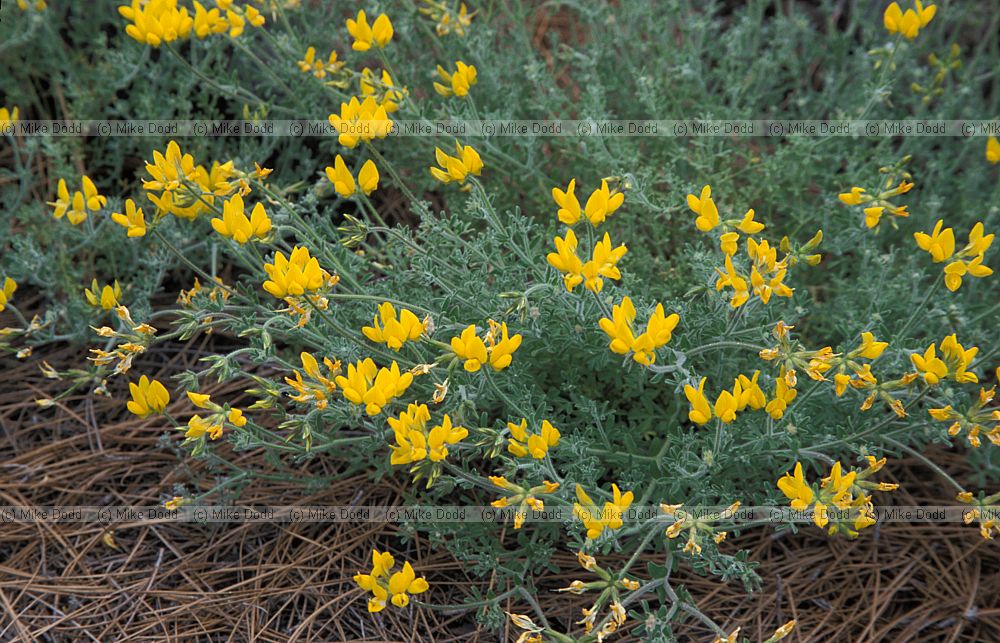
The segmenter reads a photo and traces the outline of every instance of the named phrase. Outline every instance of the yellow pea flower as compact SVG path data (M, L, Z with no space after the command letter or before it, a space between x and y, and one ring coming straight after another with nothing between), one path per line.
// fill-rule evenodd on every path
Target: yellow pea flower
M399 417L390 417L387 421L394 434L396 445L390 445L392 452L389 462L393 465L409 464L420 461L427 457L427 447L426 426L430 419L430 412L425 403L419 405L411 403L406 410L400 413Z
M141 208L136 208L135 202L131 199L127 199L125 203L125 213L112 213L111 217L114 222L126 229L128 238L141 237L146 234L146 224L143 212Z
M382 70L379 78L370 68L364 68L359 77L359 88L363 96L372 96L380 106L384 107L388 113L398 112L399 104L408 93L405 87L397 89L390 74L387 70Z
M395 565L395 561L391 554L372 549L372 568L369 574L358 574L354 576L354 581L364 590L373 593L368 602L368 611L372 613L382 611L390 600L397 607L403 608L409 604L409 596L425 592L430 588L425 578L416 576L415 572L409 562L405 562L401 571L390 574Z
M546 259L549 264L563 274L563 281L567 291L572 292L575 287L583 282L583 264L576 252L578 241L576 236L572 229L567 229L564 238L556 236L554 240L556 252L547 254Z
M455 61L456 70L450 73L441 66L437 65L437 72L443 83L435 82L433 85L436 92L440 95L446 97L454 96L461 97L467 96L471 87L477 83L477 71L475 66L469 65L461 61Z
M383 13L376 18L373 24L369 26L364 10L359 10L356 19L348 19L346 23L349 34L354 38L352 49L359 51L368 51L373 44L380 48L384 48L391 40L394 34L394 30L390 19Z
M687 202L690 209L698 215L696 222L696 227L703 232L707 232L717 226L720 222L718 210L714 202L711 197L711 186L705 185L702 190L698 198L692 194L687 194Z
M630 491L623 494L615 483L612 483L613 501L605 502L602 508L598 508L580 485L576 485L576 495L578 503L574 503L574 515L582 521L587 530L587 539L597 539L605 529L616 530L620 528L623 523L622 519L623 513L631 504L635 495Z
M456 444L468 436L468 430L462 427L454 427L449 415L445 414L442 419L442 424L434 427L430 431L427 436L428 459L434 462L444 461L448 454L447 444Z
M797 390L788 384L786 377L779 377L776 381L773 399L769 401L765 407L765 411L776 421L782 418L790 402L794 400L797 395Z
M722 422L728 424L735 420L737 408L739 405L738 397L734 396L729 390L723 390L717 398L714 407L714 413Z
M398 365L394 360L388 368L378 368L369 357L357 363L348 365L347 375L336 376L336 382L341 388L346 399L354 404L365 406L366 413L370 416L378 415L383 407L399 396L403 394L413 381L413 374L409 372L401 373Z
M444 184L455 182L463 185L468 175L480 176L483 168L483 163L478 153L470 146L463 146L456 140L456 156L447 155L439 148L435 147L435 156L439 167L430 167L430 171L433 177Z
M611 193L606 179L602 179L601 186L590 195L584 209L585 214L592 225L596 227L605 221L607 217L613 214L624 203L624 194L620 192Z
M603 239L594 245L592 259L583 265L581 274L585 288L599 294L603 288L603 278L618 280L622 277L617 264L628 250L624 243L612 249L609 233L605 233ZM566 231L568 235L572 231Z
M488 360L486 345L477 334L477 329L475 325L469 325L463 331L459 337L452 337L450 344L452 349L456 356L464 361L464 369L469 372L477 372Z
M684 390L685 395L692 407L688 415L689 419L694 423L700 425L706 424L711 420L713 411L712 407L704 393L704 389L707 378L703 377L700 381L697 389L689 385L685 385Z
M325 173L328 179L334 186L336 191L343 197L347 198L357 193L359 188L366 195L370 195L378 186L380 176L377 168L373 161L369 159L364 163L358 176L358 183L356 184L341 155L338 154L335 159L334 167L325 167Z
M915 0L916 9L907 9L905 14L897 2L892 2L886 9L883 15L884 26L889 33L899 33L910 41L918 35L920 29L924 27L933 19L937 9L936 5L923 6L920 0Z
M122 294L119 282L116 279L113 284L109 285L100 286L95 278L91 283L91 288L85 289L84 294L90 306L99 307L105 310L111 310L117 307Z
M366 96L361 102L357 97L353 97L346 103L341 103L340 114L333 113L329 115L328 120L332 127L339 133L338 142L345 147L354 148L361 140L366 142L376 139L386 138L393 127L393 122L389 117L385 106L378 104L373 96Z
M195 23L185 7L178 8L176 0L132 0L131 5L118 6L119 15L132 23L126 26L126 34L141 43L156 47L165 42L167 43L188 38Z
M778 489L790 500L790 508L800 511L806 509L812 502L815 496L814 492L804 479L801 462L797 462L794 469L794 476L787 473L777 482Z
M152 414L163 413L170 399L169 393L162 383L156 380L151 380L143 374L138 383L129 383L129 387L132 398L127 404L128 411L140 417L146 417Z
M876 341L873 333L865 331L861 333L862 342L859 348L853 352L854 356L873 360L879 358L883 352L888 346L888 342L884 342Z
M242 245L254 238L259 239L264 239L270 231L272 226L271 221L265 211L263 204L258 202L254 207L250 217L246 217L244 201L240 195L236 194L224 203L222 218L211 218L211 225L220 235L229 238Z
M939 218L930 236L922 232L914 233L914 237L918 246L923 250L931 254L933 261L937 263L947 260L954 254L955 246L955 242L953 229L949 227L942 230L943 220Z
M265 264L264 268L269 278L263 285L264 290L279 299L291 296L300 296L308 292L319 290L330 277L320 266L316 257L311 257L308 249L304 247L294 247L287 259L281 251L275 253L274 264Z
M646 331L638 336L635 336L632 325L635 319L636 312L631 300L626 295L620 305L612 306L612 319L602 318L599 322L599 327L612 339L608 347L613 353L625 355L632 351L634 361L648 366L655 362L655 350L669 342L672 337L672 331L679 322L679 317L676 313L666 317L662 304L658 304L647 322Z
M0 107L0 132L4 132L19 121L19 108L15 106L9 110L7 107Z
M505 322L500 324L499 327L490 319L491 329L487 336L487 342L490 344L489 349L489 364L496 371L500 371L508 367L512 361L512 354L517 351L522 342L522 336L516 333L512 338L508 334L508 329ZM495 334L498 329L500 333L500 338L497 342Z
M228 421L235 426L242 428L247 424L247 419L244 415L242 410L235 408L231 408L227 415Z
M372 326L366 326L362 328L362 333L373 342L386 344L390 349L398 351L406 341L417 341L426 330L426 326L412 311L405 309L400 309L398 317L394 306L387 301L378 306L378 313L373 319Z
M0 311L3 311L7 304L13 297L13 295L17 288L17 284L11 277L5 277L3 281L3 285L0 289Z
M851 206L858 205L863 202L869 201L871 197L867 196L864 189L860 187L852 187L850 192L842 193L838 195L839 200L845 204Z
M551 192L553 199L559 207L557 214L558 219L560 222L570 226L575 225L580 219L582 212L580 203L575 194L575 177L569 183L565 191L560 190L558 187L554 187Z
M200 40L212 35L226 32L230 27L229 21L221 15L220 9L216 6L207 11L204 6L196 0L194 3L195 13L193 20L193 30L195 34Z
M987 161L992 164L1000 163L1000 141L994 136L990 136L987 141L985 151L985 156ZM15 121L16 119L16 108L15 110ZM0 116L2 116L2 112L0 112Z
M536 434L529 434L527 428L527 420L523 418L519 424L508 422L507 426L511 434L508 443L508 451L517 457L523 457L529 455L535 459L544 459L550 448L556 447L561 436L560 431L547 420L543 420L540 433Z

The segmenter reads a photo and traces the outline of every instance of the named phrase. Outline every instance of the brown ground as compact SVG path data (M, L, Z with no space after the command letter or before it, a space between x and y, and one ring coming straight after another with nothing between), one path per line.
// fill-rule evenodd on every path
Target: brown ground
M391 548L428 573L433 588L425 600L438 604L460 604L473 587L490 583L467 575L448 553L434 550L420 537L404 545L392 524L201 524L164 522L155 524L84 524L70 523L0 525L0 641L393 641L422 642L515 640L516 634L482 632L468 612L388 609L374 617L366 613L364 595L351 581L353 574L367 566L371 547ZM729 631L739 625L751 640L762 640L791 617L800 621L791 641L1000 641L1000 547L982 540L973 526L885 524L850 542L810 528L794 536L760 528L728 541L730 549L751 549L764 584L761 592L747 596L739 583L724 583L680 570L673 584L690 590L699 607ZM45 379L37 367L43 357L59 369L81 364L80 350L66 348L35 355L24 362L0 357L0 505L154 505L173 495L173 484L190 484L206 471L189 469L161 443L162 423L128 415L121 400L79 394L68 398L53 408L40 410L32 400L60 392L65 383ZM373 484L361 475L349 477L312 496L288 483L256 482L242 490L239 501L248 505L402 503L396 480ZM913 462L897 461L892 469L905 489L895 495L899 504L951 502L950 491ZM207 340L201 339L147 356L137 368L163 379L189 366L211 349ZM546 592L537 597L551 620L576 620L586 598ZM580 575L571 551L558 558L564 574L543 580L543 587L561 587ZM689 622L677 628L682 640L705 641L714 638L702 627ZM961 478L964 459L952 451L933 456ZM527 613L527 605L511 602L506 609Z

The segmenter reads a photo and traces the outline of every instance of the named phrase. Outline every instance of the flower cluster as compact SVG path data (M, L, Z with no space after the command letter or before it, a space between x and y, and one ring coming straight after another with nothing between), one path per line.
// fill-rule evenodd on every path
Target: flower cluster
M323 363L326 368L326 375L321 371L318 360L311 354L307 352L302 352L299 357L302 364L302 373L298 370L293 370L293 377L286 377L285 382L296 392L288 396L295 402L314 405L319 410L327 408L330 396L336 391L336 378L341 372L341 366L339 361L334 361L327 357L323 357ZM303 378L303 371L309 381Z
M119 305L114 309L117 316L122 323L122 327L119 331L106 326L94 329L99 337L116 340L112 350L98 349L89 349L93 356L89 358L95 365L103 366L115 363L114 373L119 374L126 373L131 367L132 362L137 355L144 353L154 340L156 329L148 324L135 322L131 316L130 311L124 305Z
M431 166L429 169L432 176L442 183L446 184L454 182L459 184L464 189L470 189L465 183L469 175L476 176L480 175L484 166L480 156L477 151L470 146L462 146L457 140L455 143L456 155L452 156L445 153L439 148L435 146L435 156L438 167Z
M834 462L830 475L822 479L818 488L806 482L801 463L797 462L793 474L786 473L777 483L778 488L790 501L791 509L802 512L811 509L813 521L819 528L828 527L828 534L842 533L851 538L856 537L859 531L875 523L869 490L892 491L898 488L897 484L868 482L867 478L882 469L886 462L885 458L878 460L872 456L867 456L868 467L862 470L853 470L845 474L840 462Z
M586 530L586 537L592 540L598 538L605 529L616 530L622 526L623 513L632 504L634 497L633 491L629 491L623 494L617 484L612 483L612 500L604 503L603 507L598 507L580 485L576 485L576 496L577 500L573 508L574 515L582 521Z
M127 403L127 407L130 412L142 418L155 414L163 413L170 399L169 393L162 383L154 379L150 380L147 376L142 375L137 383L128 383L132 399Z
M452 338L450 344L451 349L457 359L462 360L464 369L469 372L478 372L482 366L489 364L495 371L500 371L509 366L512 361L512 354L520 347L522 338L519 333L510 338L506 323L497 324L494 320L489 320L490 328L484 339L479 337L476 325L468 325L462 332L460 336Z
M408 341L417 341L423 336L429 324L429 318L422 321L411 311L402 307L397 316L396 308L389 302L384 302L378 306L378 313L373 319L372 326L366 326L362 328L362 333L370 340L374 342L384 344L391 349L397 351Z
M684 394L691 406L688 417L696 425L706 425L714 416L726 424L733 422L739 413L747 409L754 410L766 409L774 417L776 413L773 409L775 402L794 399L794 392L790 399L785 391L781 390L779 381L774 400L768 402L764 393L758 383L760 372L756 370L750 378L742 374L737 376L732 390L723 390L717 397L713 405L709 401L704 392L707 377L701 378L697 390L689 384L684 386Z
M636 317L636 310L630 298L626 295L620 304L613 306L611 318L602 318L599 322L600 327L610 338L609 348L612 352L622 355L632 354L632 358L638 363L648 366L655 362L657 349L669 343L672 337L672 332L679 322L679 315L675 313L667 316L662 305L658 303L648 320L644 331L636 337L633 324Z
M365 162L358 173L356 182L354 177L348 169L342 156L338 154L335 158L334 166L325 168L326 176L339 195L345 198L351 197L360 191L367 196L377 189L380 177L377 167L371 159Z
M909 8L904 13L897 2L892 2L885 10L883 16L884 25L887 31L892 34L898 33L907 39L912 41L918 34L920 29L930 23L936 13L936 5L923 6L921 0L915 0L915 8Z
M373 24L369 26L365 10L360 10L355 19L348 19L346 23L348 32L353 39L352 48L357 51L368 51L373 45L379 48L384 48L389 44L394 34L393 26L389 18L383 13L376 18Z
M82 189L74 192L71 197L65 179L60 179L57 189L57 201L47 203L54 208L53 215L56 219L61 219L64 215L72 225L78 225L87 219L89 213L97 214L107 203L107 198L99 193L93 181L87 176L81 178Z
M441 65L436 66L437 72L442 82L436 82L432 85L438 94L445 97L455 96L461 98L467 96L471 87L477 83L477 71L475 66L469 65L460 60L455 62L455 72L448 72Z
M0 311L3 311L13 297L13 295L17 288L17 284L15 280L9 277L5 277L2 283L2 288L0 288Z
M977 222L969 233L968 243L956 253L954 232L952 228L943 228L943 220L939 219L930 235L922 232L914 233L914 238L919 248L929 253L936 264L950 260L944 269L944 282L947 288L953 292L959 289L965 276L981 278L991 275L994 270L983 264L984 256L994 240L994 234L984 234L983 222Z
M338 143L348 148L355 148L359 142L368 142L388 136L393 126L393 121L389 118L386 106L379 103L374 96L368 95L362 101L357 97L351 97L347 103L341 103L339 114L335 113L330 114L328 118L331 125L338 133Z
M727 532L718 529L714 523L732 518L735 511L740 507L741 503L738 500L720 512L701 514L684 511L681 504L673 505L661 504L660 509L664 514L673 518L673 522L664 534L669 538L674 539L686 531L688 535L683 551L687 553L700 554L708 538L717 545L727 538Z
M984 435L994 446L1000 446L1000 408L986 408L995 399L996 385L988 389L981 388L974 402L963 411L956 410L950 404L943 407L928 409L930 416L936 420L943 422L951 422L947 431L948 435L953 437L964 431L967 435L967 440L972 447L977 448L981 445L980 435ZM986 428L990 424L994 425L990 428Z
M764 231L765 225L755 220L755 211L750 208L742 218L721 219L709 185L705 185L699 196L687 194L687 205L697 216L695 224L699 230L706 233L718 229L721 233L719 237L720 248L725 256L723 269L717 268L716 290L733 289L729 304L735 309L748 302L752 292L766 305L772 296L791 297L794 291L784 283L788 268L802 256L809 265L817 265L821 256L808 254L822 242L822 231L818 231L798 252L792 254L791 245L787 238L783 238L778 248L773 248L766 239L758 241L749 236ZM746 234L746 251L749 261L749 272L736 268L733 260L739 249L740 233ZM779 248L786 254L779 262L777 254Z
M891 200L909 192L915 185L909 172L905 170L905 166L909 161L911 157L905 157L895 165L880 168L880 172L886 176L881 182L880 186L874 193L870 193L864 188L856 186L852 187L849 192L839 193L838 198L844 204L850 206L863 206L864 223L867 228L878 230L885 214L892 216L888 220L893 228L897 228L897 219L908 217L909 213L906 205L897 205Z
M372 554L372 568L368 574L358 574L353 577L360 588L373 594L368 603L368 611L373 613L383 610L389 600L397 607L404 608L409 604L409 596L422 593L428 590L429 586L425 578L417 577L409 562L405 562L401 571L392 573L395 563L393 556L387 552L383 552L373 549Z
M211 401L210 395L188 391L187 396L193 405L199 408L210 411L206 417L196 414L190 417L185 434L185 444L192 445L192 452L195 456L204 449L206 437L214 441L221 437L227 424L238 429L245 427L248 421L241 410L227 405L220 405Z
M489 481L507 494L491 503L492 507L501 508L516 506L513 525L515 530L521 528L530 510L541 512L545 509L544 502L538 496L544 494L553 494L561 485L546 480L540 485L528 488L512 483L502 476L489 476Z
M304 73L312 73L314 77L321 80L326 78L327 75L333 75L338 73L345 65L344 61L339 61L337 52L333 49L325 61L321 58L316 57L316 48L311 46L306 49L303 59L297 61L298 68Z
M108 284L101 287L95 278L92 282L91 287L84 290L84 295L89 305L106 310L112 310L119 306L122 293L119 282L116 279L112 284Z
M228 32L231 37L235 38L241 35L247 26L262 27L266 20L259 10L249 4L241 6L230 0L215 0L215 7L208 9L197 0L193 1L194 15L184 6L178 7L177 0L132 0L132 4L119 6L119 14L131 23L126 26L125 33L138 42L157 48L162 44L187 39L193 34L202 39L214 34Z
M471 24L472 19L477 12L469 13L465 3L461 2L456 10L441 0L421 0L425 6L418 7L419 12L427 16L436 23L435 31L438 36L444 36L453 33L461 37L465 35L468 28Z
M211 210L217 197L227 197L236 190L236 184L230 180L235 175L233 162L214 163L210 169L196 164L193 156L182 152L176 141L169 141L165 154L154 150L153 161L146 163L146 170L152 178L143 182L143 187L148 193L148 199L157 206L159 212L168 213L184 219L194 219L200 214Z
M966 525L978 521L981 536L986 540L993 540L994 532L1000 537L1000 520L996 517L1000 516L1000 508L997 504L1000 499L1000 492L983 498L982 493L978 498L968 491L963 491L956 496L958 501L973 507L963 514L963 520Z
M556 188L552 188L552 196L559 208L557 215L560 222L568 226L575 226L584 215L595 229L620 208L624 201L624 193L617 190L612 192L609 187L607 179L602 179L600 187L592 192L583 208L575 194L576 179L574 178L569 183L565 191Z
M583 619L576 623L584 626L584 633L590 635L597 626L597 617L607 604L608 614L598 632L596 640L601 641L619 630L627 622L627 614L621 599L622 591L634 592L640 588L640 583L623 572L615 574L597 564L595 557L578 551L577 558L582 568L598 576L599 580L587 582L580 580L573 580L568 587L555 590L579 595L592 591L598 592L598 597L590 608L582 608Z
M262 203L258 202L254 207L249 218L245 215L245 205L241 195L237 194L223 203L223 213L221 218L211 218L211 224L214 230L223 236L232 239L239 244L245 244L251 240L265 240L272 229L271 221L266 212Z
M388 424L393 431L396 442L392 447L392 453L390 461L392 465L407 464L427 459L433 462L442 462L448 455L448 445L455 445L468 436L468 431L462 427L453 426L450 417L445 413L440 424L428 429L427 425L432 417L426 404L415 404L411 403L406 410L400 414L398 418L388 418Z
M922 355L917 353L912 354L910 358L918 373L928 385L934 386L944 379L949 379L961 383L975 383L979 381L975 373L967 370L978 352L977 346L966 349L958 342L956 334L950 334L939 343L940 357L937 352L938 344L931 343Z
M366 358L354 364L348 364L347 376L341 375L336 377L335 382L341 387L344 398L356 405L364 406L366 413L370 416L378 415L389 402L403 394L413 381L413 373L401 373L397 362L393 361L389 367L378 368L372 359Z
M529 456L535 459L544 459L548 453L549 449L557 446L561 436L560 431L547 420L543 420L539 433L528 433L528 419L522 418L521 422L517 424L508 421L507 426L511 436L508 442L508 451L516 457L522 457Z

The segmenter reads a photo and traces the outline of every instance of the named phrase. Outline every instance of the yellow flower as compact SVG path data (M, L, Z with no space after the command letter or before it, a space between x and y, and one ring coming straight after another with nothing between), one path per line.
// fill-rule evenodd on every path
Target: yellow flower
M125 213L111 213L112 220L119 225L127 229L127 237L140 237L146 235L146 223L144 218L144 214L141 208L136 208L135 202L131 199L127 199L125 203Z
M696 222L696 227L703 232L707 232L717 226L720 221L717 207L711 197L711 187L708 185L704 185L699 198L691 194L687 194L687 202L690 209L698 215Z
M163 413L170 399L168 391L159 381L150 379L143 375L137 383L129 383L132 399L127 403L127 407L130 412L140 417L146 417L151 414L157 413Z
M724 423L730 423L735 420L737 408L739 404L738 398L727 390L723 390L717 398L714 407L714 414Z
M201 3L196 0L194 3L195 13L193 20L193 29L195 34L199 39L203 39L213 34L225 33L230 27L229 21L221 15L220 9L217 6L207 11Z
M575 225L580 219L582 212L580 203L575 194L575 179L572 179L569 183L565 192L556 187L552 189L551 193L554 200L559 207L557 214L558 220L563 223L570 226Z
M171 42L189 37L194 23L186 8L178 9L176 0L132 0L131 5L118 6L119 15L132 23L126 26L126 33L136 41L158 48L164 42Z
M873 360L879 358L889 343L885 342L876 341L872 332L861 332L862 342L858 349L852 353L854 356Z
M372 96L378 104L385 108L387 113L398 112L399 104L407 93L406 88L397 89L388 71L382 70L380 78L376 78L375 73L368 68L364 68L359 77L359 88L363 96Z
M914 233L914 237L917 244L921 249L931 254L932 258L935 263L939 263L948 259L954 254L955 246L955 242L953 229L949 227L942 230L943 220L939 218L930 236L921 232Z
M574 504L574 515L582 521L587 531L587 539L597 539L605 529L615 530L620 528L623 523L622 519L623 513L632 503L634 495L631 491L622 494L617 485L612 483L613 501L605 502L603 508L598 508L578 483L576 487L576 495L578 502Z
M613 195L609 190L608 184L606 179L602 179L601 186L591 194L587 201L584 211L591 224L596 227L605 221L607 217L613 214L622 204L624 200L624 194L616 191Z
M977 222L970 232L968 242L955 256L954 260L947 265L944 270L944 278L946 287L951 291L957 291L961 285L964 276L970 276L980 278L988 276L994 272L987 266L983 265L984 255L993 242L994 234L985 235L982 222Z
M413 375L409 372L401 373L398 365L394 360L389 368L378 368L370 358L348 366L347 376L337 376L336 383L341 387L345 399L357 405L364 405L368 416L378 415L384 406L397 397L403 394L413 381Z
M860 187L852 187L850 192L842 193L838 195L839 200L845 204L851 206L857 205L871 198L864 194L865 190Z
M908 8L904 14L897 2L892 2L886 9L883 15L884 26L889 33L899 33L910 41L918 35L919 30L927 25L933 18L937 9L936 5L923 6L920 0L915 0L916 10Z
M212 422L195 415L190 418L188 424L188 428L185 433L186 438L192 440L197 440L206 435L213 441L218 439L222 436L224 429L223 423L217 422Z
M264 268L269 278L263 285L263 289L278 299L290 296L297 296L320 289L330 276L320 267L317 258L311 257L307 247L294 247L287 259L281 251L276 252L273 264L265 264Z
M662 304L658 304L647 322L646 331L636 338L632 325L635 319L636 312L630 298L626 296L620 305L613 306L612 319L602 318L599 322L599 326L611 339L609 347L612 352L624 355L632 352L635 361L648 366L655 362L655 350L669 342L672 337L672 332L679 322L679 317L676 313L666 317Z
M994 136L990 136L988 139L986 144L985 155L987 161L992 164L997 164L1000 160L1000 141ZM15 110L15 121L16 119L16 108ZM0 111L0 116L2 116L2 111Z
M436 161L439 167L430 167L430 171L433 177L439 181L446 184L453 182L464 184L469 174L479 176L483 168L483 163L478 152L470 146L463 146L456 140L456 156L447 155L439 148L435 147Z
M0 107L0 132L6 133L9 128L18 122L19 118L19 108L15 106L9 110L5 107Z
M406 341L417 341L425 331L426 327L411 310L400 309L398 318L394 306L387 301L379 305L378 314L374 317L372 326L366 326L362 328L363 334L373 342L386 344L390 349L398 351Z
M220 235L232 239L242 245L254 238L263 240L271 230L271 221L267 215L262 203L257 203L254 207L250 217L246 217L244 202L240 195L236 194L223 204L223 218L211 218L211 225Z
M0 288L0 311L4 310L7 304L13 297L13 295L17 288L17 284L11 277L5 277L4 279L2 288Z
M391 554L372 549L372 568L369 574L358 574L354 576L354 581L364 590L373 593L368 603L368 611L373 613L383 610L391 596L391 603L398 607L406 607L409 602L409 595L423 593L429 589L429 585L423 577L417 578L409 562L404 563L402 571L390 574L395 564L395 560Z
M794 400L797 395L797 390L789 385L786 377L779 377L776 381L773 399L766 404L765 410L774 420L778 420L782 418L790 402Z
M376 18L373 24L369 26L365 12L361 9L357 15L356 19L348 19L346 23L349 34L355 39L351 47L357 51L368 51L373 44L380 48L384 48L392 39L394 32L391 22L387 16L383 13Z
M169 141L165 154L154 150L152 163L146 162L146 169L153 180L143 180L143 188L148 192L159 192L147 196L160 210L182 218L191 219L208 210L214 202L214 196L226 196L234 191L234 185L228 181L234 171L232 161L220 164L215 162L210 170L196 164L192 155L182 153L176 141Z
M339 133L338 142L345 147L354 148L360 140L367 142L377 138L385 138L392 129L393 123L389 117L385 106L378 104L373 96L366 96L363 101L359 101L357 97L352 97L348 103L341 103L341 109L340 114L330 114L328 118L331 125Z
M621 279L621 274L616 264L627 252L627 248L623 243L615 248L611 248L611 241L608 233L605 233L603 239L594 245L592 259L583 265L581 274L585 288L599 294L603 288L603 281L602 277L610 279L617 280Z
M712 407L704 393L704 389L707 378L703 377L700 381L697 389L689 385L685 385L684 390L685 395L692 407L688 415L689 419L694 423L699 425L703 425L709 422L712 417Z
M464 369L469 372L477 372L488 360L486 345L477 334L476 325L469 325L463 331L459 337L453 337L450 343L452 349L456 356L464 361Z
M522 337L519 333L511 337L508 334L508 329L506 323L501 323L498 328L496 323L490 320L491 329L487 336L487 342L490 344L489 349L489 364L496 371L500 371L508 367L512 361L512 355L520 346L522 341ZM497 342L495 334L498 329L500 332L500 340Z
M934 385L946 378L950 378L957 382L964 383L973 383L978 382L977 375L966 370L978 352L978 347L972 347L966 350L957 340L956 334L952 334L940 342L941 357L937 357L936 344L931 344L922 355L915 353L910 356L912 362L927 384Z
M805 482L801 463L797 462L794 469L794 476L787 473L777 482L777 486L790 501L791 508L800 511L804 510L812 503L815 494L810 486Z
M437 72L444 84L436 82L433 85L436 92L440 95L446 97L452 96L463 97L467 96L471 87L477 83L477 71L475 66L469 65L461 61L455 61L456 71L449 73L440 65L437 66Z
M336 51L331 51L326 61L316 58L316 51L314 47L309 46L302 60L296 61L300 70L305 73L312 73L317 79L321 79L325 78L327 74L333 74L343 68L345 63L338 61L338 55Z
M547 254L546 259L549 264L564 274L563 279L567 291L572 292L575 287L583 282L582 272L583 268L582 261L576 253L578 242L575 234L571 229L567 229L564 238L554 237L556 252Z
M242 410L235 408L231 408L228 413L227 416L228 421L235 426L241 428L245 426L247 422L247 418L244 415Z
M337 193L346 198L356 194L359 188L366 195L370 195L378 186L380 176L377 168L373 161L369 159L364 163L358 176L358 185L347 168L342 156L338 154L335 159L334 167L325 167L325 173L328 179L334 186Z
M119 283L116 279L113 284L100 287L96 279L93 279L90 289L85 289L84 294L90 306L99 307L105 310L112 310L118 306L122 293Z
M529 434L527 430L527 420L523 418L519 424L508 422L507 426L511 433L508 443L508 451L519 458L528 455L535 459L544 459L549 449L557 446L561 435L558 429L547 420L543 420L540 434Z
M390 446L393 452L390 459L391 465L408 464L426 459L435 462L443 461L448 455L447 446L456 444L468 436L468 431L462 427L454 427L449 416L445 414L440 425L435 426L428 431L427 426L431 416L426 405L410 404L405 412L401 413L398 418L389 418L388 422L394 433L396 444Z

